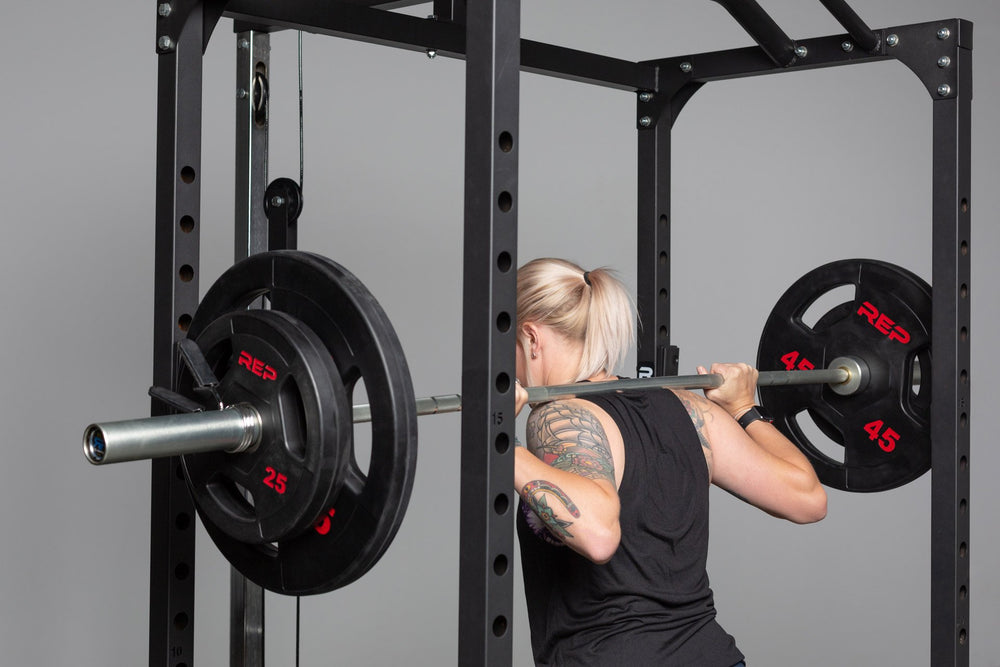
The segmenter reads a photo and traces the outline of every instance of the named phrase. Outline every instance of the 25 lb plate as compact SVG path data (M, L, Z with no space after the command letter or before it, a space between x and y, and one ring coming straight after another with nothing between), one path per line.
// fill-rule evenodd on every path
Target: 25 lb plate
M350 405L359 382L363 382L372 411L371 458L366 472L357 462L352 440L341 444L347 461L339 493L323 506L308 529L298 535L271 543L252 543L236 539L208 520L204 521L208 532L227 559L249 579L272 591L292 595L319 594L347 585L366 573L386 551L403 518L413 482L416 460L416 409L409 372L399 341L383 309L360 281L337 263L316 254L287 250L256 254L228 269L206 294L194 318L189 335L198 336L201 329L227 312L244 309L260 298L273 310L286 313L315 333L333 358Z
M261 415L262 434L260 443L249 451L237 454L210 452L182 457L190 488L203 518L229 537L245 543L267 543L286 539L306 531L343 483L352 435L351 409L336 366L317 335L290 316L279 311L253 310L225 312L197 334L196 341L219 381L219 393L226 404L248 403ZM178 387L191 396L190 378L184 375Z

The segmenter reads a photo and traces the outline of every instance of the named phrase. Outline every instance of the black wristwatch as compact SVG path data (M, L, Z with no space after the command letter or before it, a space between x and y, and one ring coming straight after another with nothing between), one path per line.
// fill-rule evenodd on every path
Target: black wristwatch
M773 419L761 412L762 408L759 406L753 406L737 420L740 426L745 429L751 424L759 420L772 423Z

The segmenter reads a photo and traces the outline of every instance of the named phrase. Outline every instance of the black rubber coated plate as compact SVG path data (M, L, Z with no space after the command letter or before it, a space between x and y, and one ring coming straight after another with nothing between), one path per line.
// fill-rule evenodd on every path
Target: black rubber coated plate
M372 411L371 459L366 471L357 463L352 439L339 495L330 499L314 519L312 527L295 537L261 545L233 539L201 513L208 532L228 560L247 578L272 591L292 595L320 594L347 585L366 573L386 551L402 520L411 491L416 462L416 408L409 371L397 337L381 306L359 280L334 261L311 253L283 250L254 255L227 270L206 294L195 316L189 335L197 337L201 328L233 309L244 309L262 297L271 309L289 314L317 334L336 363L350 403L357 383L362 379Z
M891 489L916 479L930 468L931 445L929 428L931 355L930 349L931 293L929 285L911 272L882 261L856 259L833 262L807 273L785 292L766 321L756 361L760 370L783 370L825 368L836 357L852 357L862 360L868 371L867 381L855 394L842 397L825 384L759 388L761 401L779 429L808 456L823 484L847 491L867 492ZM831 306L809 327L802 318L811 305L841 286L853 287L854 297Z
M211 452L182 457L190 488L201 511L218 529L236 540L251 543L277 542L306 531L342 483L348 457L343 453L352 436L351 409L336 366L319 337L286 313L270 310L230 311L212 322L198 334L197 343L219 381L219 393L227 404L248 403L260 413L263 429L259 445L244 453ZM180 389L190 396L193 392L182 377Z

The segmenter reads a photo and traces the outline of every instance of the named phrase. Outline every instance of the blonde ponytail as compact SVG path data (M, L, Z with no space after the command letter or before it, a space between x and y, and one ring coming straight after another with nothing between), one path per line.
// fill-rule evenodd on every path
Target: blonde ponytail
M582 344L583 352L576 379L583 380L603 372L611 375L623 362L634 341L634 309L632 300L625 286L609 269L601 268L586 272L576 264L561 259L541 258L527 263L518 270L517 289L518 295L517 319L519 323L533 322L550 326L568 339Z

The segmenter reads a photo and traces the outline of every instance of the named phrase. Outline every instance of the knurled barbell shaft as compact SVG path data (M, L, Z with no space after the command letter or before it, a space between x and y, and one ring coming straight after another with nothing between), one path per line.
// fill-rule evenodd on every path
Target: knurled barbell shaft
M179 414L89 425L85 431L83 444L85 456L91 463L101 464L214 451L242 452L258 443L262 429L261 416L251 405L239 404L222 410ZM668 376L551 386L527 387L528 403L537 403L618 391L660 388L691 389L712 389L722 385L723 377L717 373L704 375ZM774 386L828 383L835 390L850 386L855 388L868 370L857 359L841 358L833 361L828 369L759 372L757 386ZM462 401L460 394L449 394L416 399L417 415L427 415L461 411ZM370 405L353 405L353 421L358 424L372 420ZM914 383L919 383L919 373L914 369Z
M679 389L707 389L718 388L723 382L723 376L716 374L668 376L561 385L525 387L529 404L538 403L617 391L672 388ZM850 377L849 371L841 366L827 369L784 371L765 371L759 373L757 386L774 386L812 384L828 384L835 385L847 382ZM450 394L416 399L417 414L421 416L461 411L461 395ZM353 422L358 423L369 422L372 418L369 404L362 404L353 406Z

